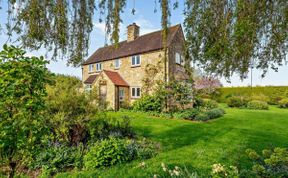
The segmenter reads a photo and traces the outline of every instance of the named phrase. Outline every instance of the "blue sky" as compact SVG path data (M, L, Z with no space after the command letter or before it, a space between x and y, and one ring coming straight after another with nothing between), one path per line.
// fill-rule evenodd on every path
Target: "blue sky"
M128 0L125 11L122 15L123 22L120 26L120 40L126 40L126 26L134 22L140 26L140 33L143 34L158 30L161 28L161 10L157 4L156 8L158 12L154 13L154 0L135 0L135 7L136 11L135 15L132 15L131 11L133 7L133 0ZM279 72L274 72L269 70L265 78L261 79L261 71L255 70L253 72L253 85L288 85L288 65L283 67L279 68ZM105 32L104 23L98 23L99 16L99 12L96 12L94 20L94 29L90 36L90 40L89 55L90 55L98 48L104 46L105 36ZM81 68L76 68L70 67L66 65L66 61L60 60L56 62L51 61L48 67L52 72L77 76L81 79ZM183 14L183 10L184 6L183 1L179 1L179 8L171 11L172 15L170 19L171 25L182 23L183 25L184 18ZM227 83L223 78L221 81L225 86L246 86L250 84L250 77L243 81L240 81L239 76L236 75L231 78L231 83ZM2 1L0 5L4 8L0 10L0 20L2 29L7 19L7 4ZM45 49L41 49L38 51L28 51L28 55L34 55L38 56L47 54ZM0 35L0 49L7 40L7 36L2 32ZM46 58L49 59L49 54Z

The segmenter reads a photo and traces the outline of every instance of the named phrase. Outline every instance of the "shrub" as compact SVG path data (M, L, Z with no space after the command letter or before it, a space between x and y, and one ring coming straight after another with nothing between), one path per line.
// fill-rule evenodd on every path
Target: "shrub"
M269 108L268 104L266 102L262 101L253 100L253 101L248 102L247 107L248 109L263 110L268 110Z
M178 119L189 119L191 120L195 118L195 117L199 112L199 110L194 108L190 108L192 109L188 109L177 112L173 114L174 117Z
M218 103L216 101L209 99L204 99L202 104L202 108L206 110L208 110L213 109L218 107Z
M279 107L282 108L288 108L288 98L286 98L279 101Z
M127 148L129 160L140 159L148 159L155 156L157 154L157 150L161 149L160 148L160 145L156 144L155 143L145 139L137 141L133 140L129 141L127 145Z
M268 150L264 150L262 151L262 155L260 155L255 151L250 149L246 150L246 152L251 160L253 160L253 166L251 171L260 177L288 177L288 150L285 148L274 148L276 149Z
M255 95L257 94L251 94L253 95L249 98L252 100L262 101L268 103L270 99L269 98L269 97L261 93L259 94Z
M213 119L221 117L225 114L225 111L223 109L219 108L216 108L212 109L206 112L206 115L210 118L208 119Z
M208 115L205 113L201 113L197 115L194 120L199 121L206 121L210 119Z
M240 96L233 96L229 98L227 102L227 105L230 107L246 107L249 101L246 97Z
M83 145L81 145L77 147L73 147L62 145L58 145L56 146L52 146L41 150L36 154L35 155L34 159L30 164L29 162L28 166L33 169L38 169L45 168L46 173L49 175L64 171L69 168L73 167L82 168L83 164L83 155L84 149Z
M212 173L211 171L212 178L223 178L230 177L237 178L239 177L239 173L238 169L234 166L229 166L229 167L224 165L218 164L214 164L212 167Z
M92 169L100 167L106 167L117 164L118 163L122 163L128 161L128 154L126 146L126 142L127 141L116 138L111 137L111 138L101 141L97 142L94 146L90 147L90 149L86 155L84 157L84 164L86 169Z
M156 96L150 95L146 95L137 100L133 103L133 110L149 112L147 111L154 111L161 112L162 110L163 102L161 98L155 95Z

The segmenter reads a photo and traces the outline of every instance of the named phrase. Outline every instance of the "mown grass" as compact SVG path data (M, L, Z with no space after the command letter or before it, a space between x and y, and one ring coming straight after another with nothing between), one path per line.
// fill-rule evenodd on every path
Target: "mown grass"
M105 177L151 177L161 171L161 164L162 162L171 166L187 167L192 172L197 171L199 176L207 177L211 171L211 166L216 163L228 165L234 165L242 169L250 168L251 164L246 155L245 150L251 148L260 151L266 148L277 147L288 147L288 110L271 107L268 111L259 111L243 109L237 109L225 108L226 113L224 117L204 123L199 123L183 120L159 118L152 117L142 113L122 112L108 113L115 116L129 115L132 119L131 123L138 136L143 136L162 144L162 150L157 156L148 160L145 160L146 168L139 168L140 160L125 164L116 165L110 168L102 169L91 171L86 171L65 173L57 175L57 177L94 177L98 176Z

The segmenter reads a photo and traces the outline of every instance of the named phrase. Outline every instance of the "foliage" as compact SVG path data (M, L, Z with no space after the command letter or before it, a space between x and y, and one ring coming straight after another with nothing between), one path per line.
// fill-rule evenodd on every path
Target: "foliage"
M213 119L221 117L225 114L225 111L223 109L219 108L215 108L210 110L209 110L205 112L209 118L209 119Z
M140 99L136 100L133 104L133 110L139 111L143 111L147 112L152 111L161 112L163 109L164 102L163 98L156 94L154 95L143 95Z
M45 174L49 175L64 171L65 171L69 168L82 168L83 166L83 155L85 151L83 145L81 145L77 147L69 147L65 145L55 145L57 146L46 147L48 148L42 150L38 152L35 158L28 166L33 169L42 169L46 171Z
M84 157L84 163L86 169L92 169L100 167L105 167L113 165L120 163L127 162L136 159L147 159L152 157L157 154L157 149L159 149L159 145L156 145L152 142L144 139L140 141L134 140L129 140L121 139L113 137L96 142L90 149Z
M213 109L218 107L218 103L216 101L209 99L204 99L202 104L200 106L202 109L207 110Z
M249 102L248 101L247 107L248 109L263 110L268 110L269 108L268 104L265 102L263 101L253 100Z
M216 78L211 76L203 76L195 79L194 87L197 91L198 94L203 97L211 97L213 98L219 94L218 89L218 88L222 87L222 85L219 79Z
M286 0L269 1L269 2L260 0L250 1L243 0L221 1L203 1L199 0L193 1L187 0L185 11L185 26L187 42L187 47L193 56L193 60L198 63L200 67L204 68L207 73L212 73L229 79L234 73L239 74L241 79L245 78L251 66L255 65L257 69L263 69L263 77L270 67L276 71L284 62L286 56L288 36L287 30L288 22L287 10L288 4Z
M230 97L227 101L227 105L230 107L246 107L249 101L248 98L241 96L234 96Z
M252 172L256 173L258 176L263 177L287 177L288 175L288 150L285 148L277 148L279 147L269 150L264 150L262 151L262 155L259 155L256 151L249 149L246 151L249 157L253 162Z
M97 118L93 119L89 122L87 126L89 131L90 142L92 143L98 140L105 139L109 137L117 137L121 138L125 137L132 138L136 135L135 134L130 124L130 118L127 116L123 116L119 118L110 117L105 114L99 114L98 113Z
M279 101L279 107L282 108L288 108L288 98L285 98Z
M187 178L185 177L193 178L197 178L201 176L198 176L197 172L189 172L189 170L185 167L184 169L178 166L169 166L163 163L161 163L161 171L154 173L153 177L158 177L163 178L172 177Z
M90 149L84 157L84 164L86 169L92 169L100 167L105 167L117 164L118 163L122 163L128 161L129 158L127 153L126 144L126 140L123 140L111 137L111 138L101 141L97 142L94 146L90 147Z
M280 100L288 97L288 87L286 86L258 86L253 88L249 87L231 87L221 88L219 89L221 94L216 100L219 102L227 102L227 99L232 96L243 96L251 98L253 100L267 101L268 103L271 104L277 105ZM266 100L268 96L269 100L268 101Z
M46 97L47 109L47 113L51 118L49 121L49 126L52 131L52 136L54 137L54 141L72 145L77 145L81 142L83 143L87 142L88 132L87 126L88 122L97 116L99 108L97 104L96 96L92 93L87 95L87 94L79 92L81 81L75 77L71 77L62 75L58 75L53 78L55 84L47 86L48 96Z
M190 108L192 109L187 109L183 110L173 113L173 116L178 119L187 119L192 120L194 119L196 115L198 115L200 111L198 110L200 109L194 108Z
M29 57L25 56L25 52L19 48L12 46L3 45L3 49L0 53L0 134L0 141L1 139L0 149L1 163L6 163L11 169L9 177L13 177L16 166L19 166L26 158L30 156L31 152L39 147L45 140L44 137L46 129L45 119L43 116L43 112L46 107L45 105L44 98L47 95L45 85L51 81L49 80L50 74L46 67L47 61L45 61L43 57L38 58L36 57Z
M196 116L194 120L199 121L208 121L210 119L208 115L206 114L208 113L201 113L197 115Z
M239 172L237 168L233 166L230 166L228 167L224 165L218 164L213 164L212 168L212 172L211 174L213 178L229 178L231 177L235 178L239 178Z

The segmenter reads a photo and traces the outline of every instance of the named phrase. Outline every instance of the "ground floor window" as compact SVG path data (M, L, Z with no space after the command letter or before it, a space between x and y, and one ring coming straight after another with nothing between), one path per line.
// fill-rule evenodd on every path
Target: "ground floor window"
M86 93L87 92L91 92L92 88L92 85L90 84L86 84L84 89Z
M139 87L131 87L131 94L132 98L139 98L141 95L141 88Z

